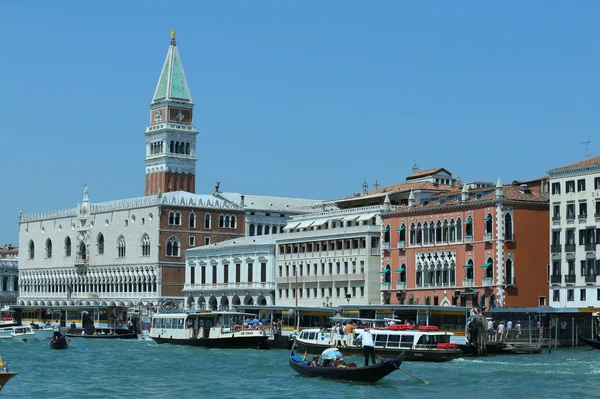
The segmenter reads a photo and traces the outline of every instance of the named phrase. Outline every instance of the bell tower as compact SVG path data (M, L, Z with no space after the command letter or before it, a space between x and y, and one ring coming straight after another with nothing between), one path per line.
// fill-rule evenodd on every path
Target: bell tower
M146 139L145 176L145 195L155 195L161 193L173 191L180 191L195 192L196 136L198 132L193 124L193 101L187 83L175 39L175 31L171 29L171 39L168 51L150 107L150 123L145 132Z

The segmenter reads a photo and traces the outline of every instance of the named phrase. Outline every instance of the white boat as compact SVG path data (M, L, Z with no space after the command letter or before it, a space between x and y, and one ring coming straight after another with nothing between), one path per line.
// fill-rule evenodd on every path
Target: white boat
M14 332L11 333L11 337L13 341L25 342L31 340L35 338L35 335L31 327L25 326L20 326L15 328Z
M330 347L337 347L345 355L362 354L362 346L356 342L356 338L366 327L370 327L370 331L375 345L375 350L378 355L389 357L396 357L400 352L404 352L404 359L410 361L444 362L463 356L462 351L450 339L455 335L451 332L439 331L438 327L434 326L390 325L379 319L372 319L359 318L355 319L358 325L352 334L337 334L330 330L314 328L303 329L295 339L298 352L301 353L305 351L309 353L318 354ZM335 317L331 320L342 320Z
M12 339L12 335L17 329L24 328L21 326L10 326L6 327L0 327L0 339Z
M218 348L266 348L267 336L265 330L250 328L243 325L244 318L255 315L246 313L234 312L192 312L188 313L163 313L153 314L152 325L149 336L157 343L167 343Z

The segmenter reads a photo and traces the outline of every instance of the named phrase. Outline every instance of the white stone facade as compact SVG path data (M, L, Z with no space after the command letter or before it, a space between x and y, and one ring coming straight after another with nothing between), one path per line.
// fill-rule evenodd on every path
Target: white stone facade
M598 278L600 271L600 157L594 157L578 163L555 169L549 170L550 182L550 257L551 261L549 266L550 286L549 290L550 306L560 308L600 307L600 286Z
M276 295L277 306L300 306L333 307L347 303L380 304L381 259L380 248L381 235L380 216L385 206L378 205L344 210L335 210L294 217L285 228L286 233L277 236L277 266L275 271Z
M238 305L274 305L275 236L250 237L230 240L208 246L190 249L186 251L186 282L184 288L186 308L200 310L228 310Z

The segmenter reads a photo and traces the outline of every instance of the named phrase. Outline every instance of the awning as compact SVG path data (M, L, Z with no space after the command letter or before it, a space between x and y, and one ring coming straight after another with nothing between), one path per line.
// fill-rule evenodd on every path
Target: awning
M477 295L477 292L475 291L470 291L466 292L461 292L460 295Z
M471 224L472 223L472 219L467 219L465 222L465 224Z
M370 214L366 214L359 216L357 220L360 221L364 221L368 220L372 218L377 215L374 213Z
M358 219L359 216L357 215L353 215L351 216L347 216L342 219L342 221L353 221L357 219Z
M297 222L291 222L285 226L284 229L285 230L292 230L296 228L301 223Z
M405 226L404 225L402 226L397 229L396 228L396 232L400 232L404 230L405 230Z
M482 220L485 221L489 221L493 219L490 217L486 217Z
M473 267L473 264L465 264L464 267L467 268Z
M407 269L404 267L402 267L397 270L396 271L396 272L401 273L405 271Z
M316 220L313 222L313 226L321 226L327 223L328 219L326 218L321 219Z
M383 269L385 270L380 271L380 274L382 274L386 273L390 271L389 267L388 269Z
M390 229L389 225L387 225L384 230L385 231L390 231Z
M493 263L486 263L482 265L482 266L480 267L485 269L493 265L491 264Z
M303 221L295 228L306 228L310 226L313 222L313 220L306 220L308 221Z

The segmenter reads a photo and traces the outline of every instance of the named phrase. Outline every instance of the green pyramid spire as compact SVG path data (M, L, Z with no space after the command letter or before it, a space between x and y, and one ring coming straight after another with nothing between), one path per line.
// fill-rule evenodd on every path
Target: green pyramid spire
M172 101L192 103L191 95L189 90L176 44L175 37L175 31L171 30L171 42L153 98L152 104L167 101Z

